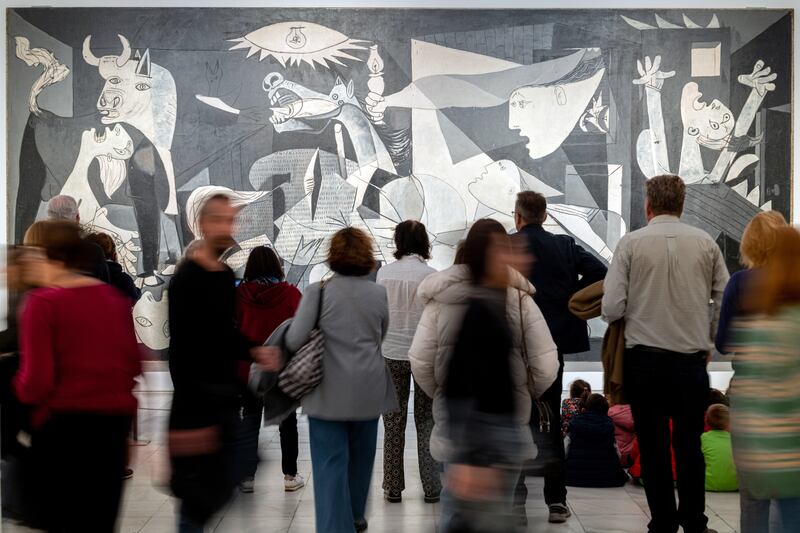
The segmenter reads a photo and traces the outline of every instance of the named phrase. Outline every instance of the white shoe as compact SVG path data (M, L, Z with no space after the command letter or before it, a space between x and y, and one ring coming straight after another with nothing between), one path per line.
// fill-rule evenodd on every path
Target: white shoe
M297 474L292 478L284 478L284 487L286 492L293 492L298 490L305 485L305 480L301 475Z
M240 492L245 493L254 493L254 477L249 477L240 482L239 486Z

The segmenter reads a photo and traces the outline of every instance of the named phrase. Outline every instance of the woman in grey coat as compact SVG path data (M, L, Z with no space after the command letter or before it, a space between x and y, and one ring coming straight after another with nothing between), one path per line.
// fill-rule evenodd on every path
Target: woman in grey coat
M312 284L306 290L295 317L286 334L286 348L291 352L297 351L307 340L317 321L320 296L322 303L318 324L324 335L323 378L320 385L302 399L303 410L309 417L310 436L317 533L349 533L366 529L365 511L376 449L378 420L381 414L397 409L394 387L382 356L381 345L388 327L388 308L386 290L366 277L375 269L373 241L365 232L354 228L346 228L336 233L331 240L328 263L335 275L323 284Z

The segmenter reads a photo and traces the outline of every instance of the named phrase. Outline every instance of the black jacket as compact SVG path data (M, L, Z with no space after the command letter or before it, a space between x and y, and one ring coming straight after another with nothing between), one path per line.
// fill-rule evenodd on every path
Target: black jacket
M132 304L138 301L141 295L141 291L136 286L131 276L124 272L121 265L112 261L106 261L109 277L109 284L118 289L132 300Z
M556 235L546 231L540 224L530 224L521 229L520 233L527 239L529 248L535 259L530 280L536 289L534 299L541 310L560 354L585 352L589 350L589 342L587 324L569 311L568 303L573 294L589 285L605 278L607 268L600 260L577 244L572 237L564 235Z
M593 487L598 488L623 486L629 478L622 468L615 446L615 429L613 421L605 414L593 412L585 412L575 417L570 421L569 432L570 443L565 465L566 485L576 487Z

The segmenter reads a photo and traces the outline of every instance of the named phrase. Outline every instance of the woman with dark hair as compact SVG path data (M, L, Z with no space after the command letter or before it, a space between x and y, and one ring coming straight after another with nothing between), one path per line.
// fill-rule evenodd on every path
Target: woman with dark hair
M434 426L431 441L433 457L446 464L446 486L443 499L442 526L445 532L468 532L517 531L525 516L512 512L512 492L523 461L535 455L531 433L527 428L532 408L532 399L540 396L555 380L559 368L556 348L540 310L533 301L534 289L524 276L509 266L517 263L510 240L501 223L484 218L473 225L460 252L460 264L430 276L421 283L418 294L426 305L409 353L412 371L421 388L433 399Z
M133 394L134 378L141 373L141 359L132 323L130 302L115 289L81 272L88 244L81 237L79 225L69 222L43 221L40 245L45 250L48 286L31 290L26 296L20 320L20 368L14 383L17 396L22 403L32 406L32 448L39 477L39 500L45 506L40 515L49 524L48 531L72 532L85 531L114 532L124 482L120 474L126 467L128 433L138 404Z
M408 406L412 377L408 352L424 306L416 296L417 289L422 280L436 271L425 263L430 257L430 244L426 228L420 221L408 220L397 225L394 235L396 261L382 267L377 274L377 283L386 288L389 307L389 328L383 344L383 354L392 377L399 402L399 410L383 414L384 430L384 472L383 487L387 501L395 503L402 501L402 492L405 488L404 467L404 451ZM441 490L439 466L430 454L430 436L433 426L432 399L415 383L414 388L414 419L417 432L418 463L426 503L438 503Z
M324 283L315 283L306 288L298 311L285 336L286 349L293 354L308 341L314 328L319 328L324 336L323 375L321 383L302 399L302 408L309 418L310 441L313 476L316 529L317 533L348 533L367 529L365 512L376 450L378 420L382 413L394 411L397 407L394 388L380 349L388 328L389 318L386 290L368 278L376 267L374 244L370 236L359 229L349 227L336 232L331 239L327 262L334 275ZM259 361L266 370L278 370L283 366L280 351L273 351L270 357L261 357Z
M236 308L237 323L241 333L252 343L262 345L282 322L294 316L301 299L300 290L285 281L280 259L270 246L258 246L251 251L246 265L242 283L237 287ZM254 492L254 480L258 462L258 437L264 403L255 398L246 398L243 408L244 421L243 428L248 437L244 440L247 444L247 475L240 485L240 491L247 493ZM297 471L298 439L296 413L291 413L279 426L285 490L290 492L300 489L306 483ZM243 379L247 382L251 362L241 362L240 370Z

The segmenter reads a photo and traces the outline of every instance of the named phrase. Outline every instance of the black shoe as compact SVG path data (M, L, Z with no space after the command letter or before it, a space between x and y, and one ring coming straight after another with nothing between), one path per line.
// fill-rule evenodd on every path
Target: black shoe
M424 499L425 503L434 504L439 502L440 500L440 493L436 493L432 494L425 494Z
M366 520L367 519L359 519L354 522L355 529L357 533L359 533L368 529L368 524Z
M402 492L385 491L385 498L387 502L392 503L400 503L402 500Z

